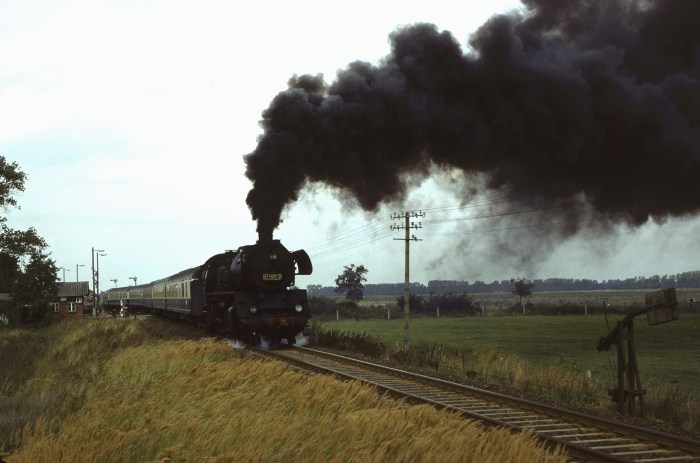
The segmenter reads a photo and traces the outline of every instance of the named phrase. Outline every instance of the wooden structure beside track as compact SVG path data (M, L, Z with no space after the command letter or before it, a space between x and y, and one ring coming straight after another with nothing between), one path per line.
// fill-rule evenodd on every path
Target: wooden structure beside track
M628 406L629 415L635 415L635 403L639 402L640 416L646 416L644 401L646 390L642 389L637 359L634 334L634 320L637 316L646 314L648 325L656 325L678 319L678 312L675 288L667 288L645 294L645 308L634 311L628 314L611 329L607 335L598 341L597 351L609 350L612 344L616 345L617 357L617 388L607 390L613 401L617 403L619 412L623 414L626 402ZM627 348L625 353L625 343Z

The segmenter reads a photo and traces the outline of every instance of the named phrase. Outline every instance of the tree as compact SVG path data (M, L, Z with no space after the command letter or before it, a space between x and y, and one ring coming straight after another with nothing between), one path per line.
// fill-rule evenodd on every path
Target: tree
M0 253L16 258L29 253L35 248L45 246L45 242L38 236L33 228L26 231L20 231L14 230L7 226L6 221L6 217L0 215ZM5 156L0 156L0 211L6 212L10 206L17 207L17 202L13 196L18 193L24 191L24 184L26 176L19 168L18 163L7 163Z
M334 292L340 294L345 294L346 299L353 301L359 301L363 299L363 295L364 287L363 282L367 281L364 275L369 271L362 265L356 266L352 264L348 266L344 266L344 271L336 278L335 282L336 286Z
M415 294L411 292L409 295L409 311L412 313L423 313L427 312L426 308L426 302L424 297L420 295ZM400 310L403 311L405 301L404 294L396 297L396 303Z
M47 244L38 234L33 227L25 231L11 229L6 222L6 217L0 215L0 292L12 294L12 301L3 308L10 321L17 322L24 318L28 321L37 320L45 310L49 299L57 293L56 276L57 269L54 262L46 251ZM11 207L18 207L14 194L24 191L26 176L16 163L8 163L4 156L0 156L0 211L5 212Z
M18 278L14 289L13 300L16 310L21 308L20 319L24 322L35 322L43 319L49 304L58 292L58 285L56 281L56 275L57 269L54 261L44 251L38 250L30 254L28 263Z
M20 171L16 162L10 163L8 164L4 156L0 156L0 208L7 210L8 206L16 206L17 204L13 196L15 194L24 190L24 183L27 175Z
M10 293L16 283L18 275L20 274L20 269L16 257L4 252L0 252L0 293Z
M307 285L307 292L310 298L311 297L317 297L321 295L321 291L323 290L323 286L319 284L320 285Z
M523 278L521 278L516 280L512 278L511 282L513 286L512 294L519 296L519 301L518 305L522 308L522 301L523 297L530 296L535 285L531 282Z

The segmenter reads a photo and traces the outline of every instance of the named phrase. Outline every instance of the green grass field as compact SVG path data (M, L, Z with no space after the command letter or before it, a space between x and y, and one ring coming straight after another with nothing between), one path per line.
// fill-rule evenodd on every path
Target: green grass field
M565 362L574 362L579 369L591 371L593 376L610 383L614 382L615 351L599 352L595 349L599 339L608 333L604 316L584 316L527 316L436 318L418 318L410 320L410 341L412 345L425 344L435 344L449 346L466 352L476 347L494 346L514 353L523 359L545 365L555 365ZM678 320L660 325L648 326L644 317L638 317L635 323L635 336L642 386L652 383L676 385L693 390L700 389L700 314L682 314ZM324 329L338 329L350 332L367 333L390 345L403 345L403 319L386 320L323 322ZM622 315L613 315L608 317L611 327Z

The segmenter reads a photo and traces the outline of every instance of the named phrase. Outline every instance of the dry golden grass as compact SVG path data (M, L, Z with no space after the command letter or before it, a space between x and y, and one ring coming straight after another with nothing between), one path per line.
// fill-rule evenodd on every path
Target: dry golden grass
M427 406L409 406L378 396L375 390L355 382L342 382L328 377L298 373L279 363L254 360L220 342L202 340L198 341L163 341L120 349L101 367L97 381L86 384L77 376L77 383L64 385L85 395L84 404L77 410L64 416L36 419L17 432L12 442L17 451L6 458L9 463L52 461L57 462L248 462L306 461L341 462L480 462L565 461L560 453L547 453L528 433L515 435L501 429L484 430L475 424ZM65 345L76 345L74 339Z
M464 369L474 372L483 382L517 388L522 391L532 393L544 398L571 405L601 406L597 392L600 385L596 382L585 380L583 374L567 357L562 357L560 365L556 368L534 364L524 361L514 354L497 348L489 347L474 349L464 362Z

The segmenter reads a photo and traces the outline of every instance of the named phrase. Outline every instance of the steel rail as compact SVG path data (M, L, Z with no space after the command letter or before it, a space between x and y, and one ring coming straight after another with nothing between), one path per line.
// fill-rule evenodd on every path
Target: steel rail
M298 348L267 351L251 348L253 352L294 364L300 367L350 380L360 380L394 396L403 398L412 403L428 403L440 408L452 410L491 426L502 426L517 430L530 430L533 435L551 447L563 446L571 457L584 461L625 462L700 462L700 441L664 432L590 415L478 388L313 349Z

